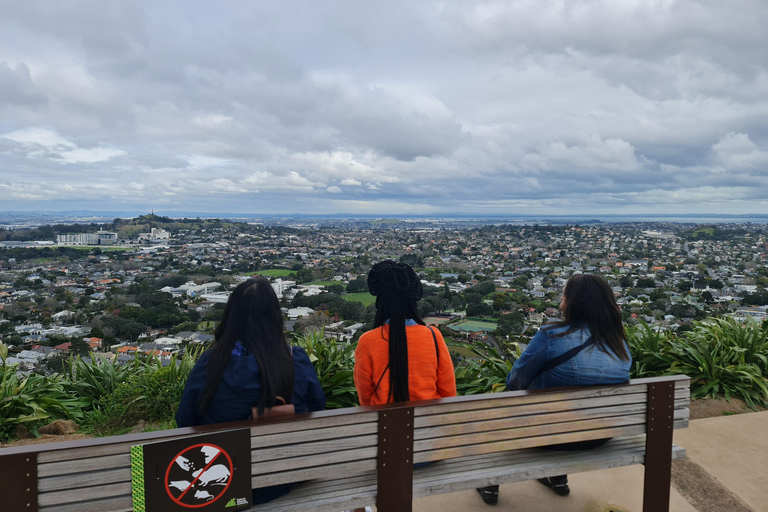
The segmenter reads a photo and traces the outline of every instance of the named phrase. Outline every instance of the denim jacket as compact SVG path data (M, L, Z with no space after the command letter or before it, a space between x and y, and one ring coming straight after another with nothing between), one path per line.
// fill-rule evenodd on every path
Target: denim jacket
M586 342L591 335L587 327L559 337L553 335L567 331L568 327L545 327L538 331L521 356L515 362L506 380L507 388L511 390L548 388L552 387L609 384L617 384L628 380L632 361L622 361L615 354L603 351L596 343L586 348L571 359L552 369L544 372L534 380L534 376L546 362L563 354L569 350Z

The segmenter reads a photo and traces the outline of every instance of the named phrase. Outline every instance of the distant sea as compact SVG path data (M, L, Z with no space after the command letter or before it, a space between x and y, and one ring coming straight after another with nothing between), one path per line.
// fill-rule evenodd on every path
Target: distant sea
M768 214L705 214L701 213L683 214L599 214L547 215L504 213L493 214L461 213L434 213L429 215L397 214L386 214L386 219L431 222L438 222L444 220L460 223L465 222L473 224L587 224L610 223L672 223L695 224L746 223L768 224ZM115 217L130 218L150 212L69 210L56 212L0 212L0 225L19 227L24 226L60 223L89 223L111 222ZM270 220L279 223L288 223L292 220L370 220L381 219L383 215L342 213L326 214L275 214L257 213L156 211L156 214L173 218L215 218L245 220Z

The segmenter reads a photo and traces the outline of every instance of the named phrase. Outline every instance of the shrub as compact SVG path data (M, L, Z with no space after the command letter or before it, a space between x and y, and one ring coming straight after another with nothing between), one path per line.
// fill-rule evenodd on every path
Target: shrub
M744 325L731 318L710 319L694 323L694 329L683 336L675 339L670 344L670 353L675 359L667 372L674 374L685 374L691 377L692 398L715 397L721 392L728 401L733 396L743 399L749 407L754 408L759 405L765 405L768 399L768 333L754 320L749 319Z
M318 375L320 383L326 396L326 409L331 409L358 406L359 402L353 376L354 364L354 353L357 343L341 343L333 338L326 338L323 331L311 331L301 336L294 338L294 343L306 351Z
M95 435L115 435L127 432L141 421L163 423L175 427L174 418L190 371L194 364L194 357L188 353L179 360L173 358L168 366L163 367L160 360L153 360L146 364L144 370L131 372L124 381L119 383L112 392L102 397L92 411L86 414L84 428Z
M80 398L67 392L63 384L64 378L59 375L48 377L36 374L22 376L16 372L16 365L3 365L0 369L0 417L2 421L0 425L0 435L7 440L17 424L24 424L33 435L38 436L38 428L53 420L60 419L72 419L76 421L83 421L83 410L89 407L92 403L86 398Z
M504 360L493 348L486 348L481 351L476 346L467 344L458 344L476 355L478 357L465 359L455 366L456 387L458 395L469 395L493 392L500 392L506 390L506 378L513 365L513 360ZM515 360L520 354L520 347L516 342L511 344L515 347Z

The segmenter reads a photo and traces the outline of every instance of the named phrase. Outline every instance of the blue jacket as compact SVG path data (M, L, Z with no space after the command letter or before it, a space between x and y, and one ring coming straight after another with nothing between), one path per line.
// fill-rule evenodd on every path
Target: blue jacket
M545 327L537 332L521 356L515 362L506 380L507 388L511 390L548 388L552 387L609 384L617 384L628 380L632 361L622 361L614 354L603 351L595 343L578 353L575 357L548 371L544 372L534 380L535 374L549 361L586 342L590 335L589 328L580 329L562 337L553 337L554 334L565 332L568 327Z
M251 408L257 404L261 384L258 366L254 357L238 342L236 345L215 395L206 414L200 416L197 402L203 391L205 384L207 363L210 356L210 350L203 353L189 375L176 416L178 427L230 422L247 419L251 414ZM315 370L307 354L301 347L292 346L292 353L295 375L292 402L297 413L324 410L326 399Z

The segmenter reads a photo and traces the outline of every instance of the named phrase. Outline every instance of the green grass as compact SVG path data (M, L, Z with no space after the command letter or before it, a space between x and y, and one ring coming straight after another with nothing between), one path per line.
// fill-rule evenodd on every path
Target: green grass
M343 285L341 282L334 281L314 281L306 284L310 285L329 286L336 284Z
M251 274L252 275L256 275L270 277L286 277L296 273L294 271L287 269L269 269L265 270L260 270Z
M476 355L468 349L464 347L460 346L451 345L447 345L450 353L460 355L465 357L472 358L476 357Z
M365 292L360 292L354 293L347 294L343 296L346 300L351 301L361 302L366 307L371 304L375 303L375 297L370 294L371 293Z

